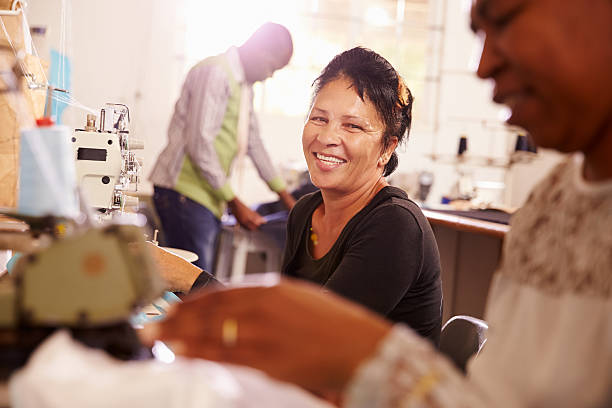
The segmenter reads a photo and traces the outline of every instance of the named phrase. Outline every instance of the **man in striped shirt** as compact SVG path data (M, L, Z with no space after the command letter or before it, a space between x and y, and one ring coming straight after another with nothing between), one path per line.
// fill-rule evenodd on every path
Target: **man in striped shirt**
M248 153L260 176L272 190L278 193L282 202L290 209L295 201L286 190L284 182L277 174L260 138L257 120L253 111L252 86L255 82L271 77L274 71L287 65L292 55L293 47L289 31L281 25L266 22L241 47L232 47L222 54L204 59L190 70L185 80L168 129L168 143L158 158L150 177L154 185L154 201L166 238L166 245L186 249L196 253L200 257L196 264L203 269L213 273L216 241L220 228L220 219L227 205L243 227L252 230L264 223L264 219L248 207L236 196L229 183L232 162Z

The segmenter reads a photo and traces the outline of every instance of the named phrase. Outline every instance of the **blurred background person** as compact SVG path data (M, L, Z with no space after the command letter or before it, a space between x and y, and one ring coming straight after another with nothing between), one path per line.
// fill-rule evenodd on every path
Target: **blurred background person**
M290 210L295 201L286 190L282 178L277 174L260 138L258 123L252 108L252 84L272 76L275 71L287 65L293 52L292 40L289 31L279 24L265 23L241 47L232 47L223 54L205 59L192 68L187 75L168 130L168 143L158 158L149 178L154 184L154 204L162 225L166 245L192 251L198 255L197 265L206 271L214 272L214 255L222 216L227 204L239 223L249 230L257 229L265 220L241 201L232 190L229 179L233 162L246 153L250 156L261 177Z

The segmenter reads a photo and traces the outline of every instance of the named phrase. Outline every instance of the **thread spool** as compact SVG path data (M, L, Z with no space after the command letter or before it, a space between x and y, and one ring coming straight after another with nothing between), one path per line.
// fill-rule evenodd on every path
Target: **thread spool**
M74 155L70 142L70 131L68 127L57 125L21 130L20 167L18 210L21 214L36 216L52 215L72 218L78 216L78 207L75 193L76 189L76 177Z
M464 154L468 149L468 143L467 138L465 135L461 135L459 141L458 149L457 152L457 156L463 156Z
M535 145L531 143L528 136L519 134L517 137L515 145L515 152L521 151L525 151L535 153L537 152L537 149Z

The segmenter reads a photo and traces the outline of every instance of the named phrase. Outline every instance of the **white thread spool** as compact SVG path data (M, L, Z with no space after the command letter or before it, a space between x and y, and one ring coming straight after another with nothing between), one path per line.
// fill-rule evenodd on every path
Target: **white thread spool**
M73 150L70 144L70 131L68 127L58 125L21 130L20 169L18 212L22 214L36 216L52 215L72 218L78 216L78 207L76 197L76 176Z

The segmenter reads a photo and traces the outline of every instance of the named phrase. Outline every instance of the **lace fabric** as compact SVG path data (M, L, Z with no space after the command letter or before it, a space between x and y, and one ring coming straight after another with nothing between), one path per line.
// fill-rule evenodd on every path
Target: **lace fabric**
M566 292L610 298L612 291L612 234L610 228L612 224L612 183L585 183L581 177L582 161L579 155L568 159L555 168L547 177L532 193L526 204L519 211L511 223L511 230L506 240L503 259L499 272L508 275L519 282L528 284L548 293L558 295Z
M360 366L352 382L347 389L344 400L344 406L354 408L391 407L413 408L424 407L433 408L437 407L476 408L489 406L479 399L466 379L450 362L413 331L402 325L396 325L381 345L376 356Z

